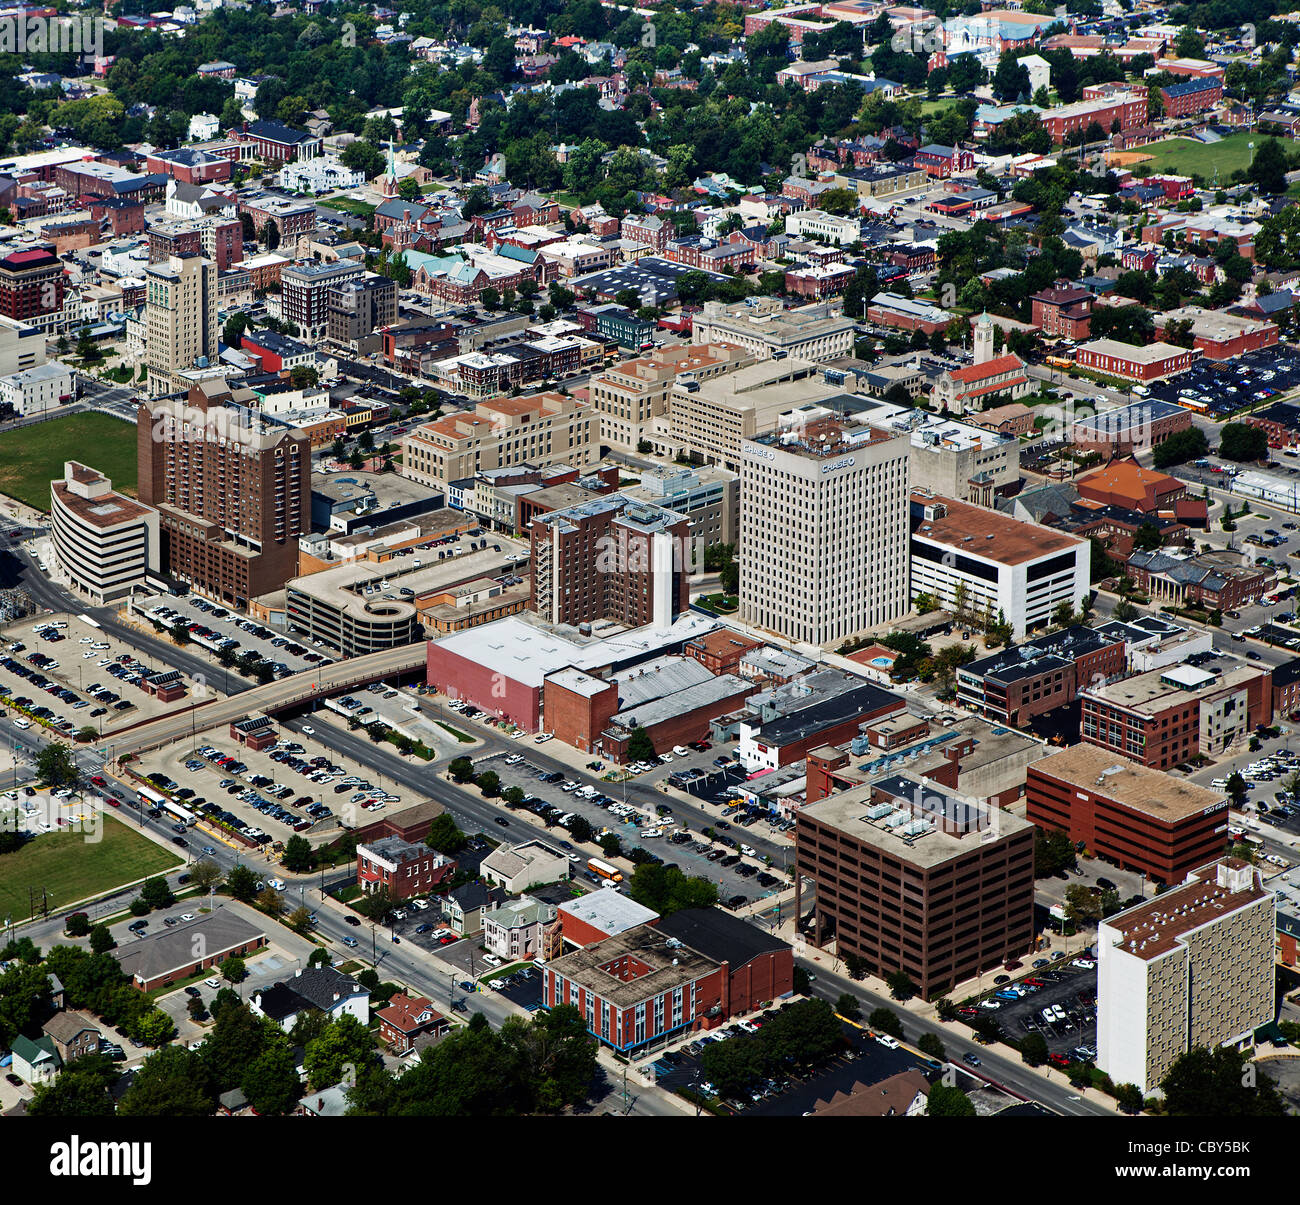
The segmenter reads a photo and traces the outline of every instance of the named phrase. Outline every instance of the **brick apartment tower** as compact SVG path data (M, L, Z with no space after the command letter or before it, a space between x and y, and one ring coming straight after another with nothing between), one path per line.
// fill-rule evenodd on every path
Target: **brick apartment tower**
M689 519L679 513L614 494L533 518L530 527L533 573L532 608L550 623L576 625L607 618L634 627L650 624L666 628L688 605Z
M138 412L139 500L159 510L163 569L202 594L243 608L253 597L276 590L297 573L298 539L310 528L310 442L302 430L269 423L247 405L253 395L233 394L223 380L206 380L192 387L185 401L156 399L141 403Z

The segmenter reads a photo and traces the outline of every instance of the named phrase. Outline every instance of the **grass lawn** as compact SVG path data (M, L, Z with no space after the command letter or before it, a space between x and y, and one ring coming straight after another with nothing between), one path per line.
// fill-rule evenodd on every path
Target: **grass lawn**
M941 113L955 106L958 101L954 96L945 98L927 99L921 102L921 116L925 118Z
M474 743L474 738L463 733L448 724L439 720L434 722L454 737L459 743Z
M62 478L64 460L76 459L109 476L115 489L134 496L137 485L137 435L135 426L104 414L92 412L73 414L9 431L0 442L0 491L44 512L50 509L49 481Z
M345 197L340 197L318 202L321 206L345 212L360 217L365 217L374 211L377 206Z
M38 907L41 888L49 891L51 904L60 907L140 878L165 873L184 861L106 814L103 818L102 840L90 843L81 832L56 832L39 835L16 852L0 857L0 916L11 916L15 922L31 915L29 888L35 889Z
M1248 168L1251 157L1250 142L1255 141L1257 150L1262 141L1260 135L1244 132L1228 136L1218 143L1206 144L1189 139L1173 138L1138 148L1138 153L1152 156L1146 163L1158 171L1171 171L1185 175L1198 176L1208 183L1218 168L1220 183L1226 185L1235 170Z

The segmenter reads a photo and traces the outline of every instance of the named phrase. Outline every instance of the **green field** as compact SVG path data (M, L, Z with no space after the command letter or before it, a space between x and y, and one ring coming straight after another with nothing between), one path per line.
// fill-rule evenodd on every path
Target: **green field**
M374 211L376 206L344 197L320 201L321 206L341 211L360 217L365 217Z
M1251 159L1250 142L1255 141L1257 150L1262 140L1260 135L1245 132L1232 135L1214 144L1205 144L1187 139L1169 139L1135 149L1134 153L1153 156L1151 160L1134 166L1150 166L1159 171L1170 171L1178 174L1201 177L1207 184L1211 181L1217 168L1221 184L1227 185L1234 171L1247 168Z
M54 832L37 836L16 852L0 856L0 917L12 917L14 923L31 916L31 890L39 907L42 889L49 893L50 906L61 908L77 900L108 891L121 884L168 871L183 860L109 816L103 816L102 840L87 840L88 834L77 832Z
M0 437L0 491L44 512L50 509L49 482L62 477L64 461L71 459L78 460L110 477L116 489L134 496L137 485L137 436L135 426L104 414L91 412L74 414L10 431Z

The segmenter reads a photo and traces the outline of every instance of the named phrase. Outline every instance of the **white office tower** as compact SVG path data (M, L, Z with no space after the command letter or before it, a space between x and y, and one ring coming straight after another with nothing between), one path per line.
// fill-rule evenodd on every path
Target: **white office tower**
M741 443L740 619L802 643L821 645L840 641L868 627L898 619L908 610L909 438L870 427L864 420L814 404L782 415L775 430Z

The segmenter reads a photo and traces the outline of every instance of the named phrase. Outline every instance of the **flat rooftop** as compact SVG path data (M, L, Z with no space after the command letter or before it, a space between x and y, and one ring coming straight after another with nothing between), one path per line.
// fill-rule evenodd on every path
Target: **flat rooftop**
M1181 666L1156 669L1105 685L1087 689L1082 693L1115 706L1147 715L1156 714L1214 692L1243 686L1261 676L1266 671L1220 658L1210 669L1218 669L1217 674L1201 669L1186 673L1191 667Z
M1155 899L1113 916L1103 923L1106 941L1118 935L1113 947L1145 960L1151 960L1171 951L1192 931L1270 896L1262 887L1257 872L1247 863L1237 858L1226 858L1192 873L1188 882L1163 893Z
M912 540L921 540L1004 565L1015 565L1038 560L1054 554L1075 550L1087 541L1039 525L1011 518L1001 513L942 496L914 491L911 498L913 512ZM922 507L937 507L935 518L924 518Z
M630 630L614 623L594 624L592 636L584 636L574 627L548 625L532 614L518 614L443 637L430 644L531 688L541 688L547 675L571 666L587 672L635 664L672 649L720 626L699 614L682 614L668 629L648 626Z
M463 537L452 547L437 550L421 549L419 555L375 563L358 559L291 580L287 588L329 605L354 613L359 619L371 619L365 607L381 599L398 608L408 607L414 615L416 599L439 592L473 578L510 574L512 566L508 558L527 552L527 547L498 536L501 551L494 551L491 543L486 549L438 559L436 552L468 547L470 541Z
M627 1008L708 975L717 968L717 963L649 924L626 930L586 948L552 961L548 967L556 974L587 987L616 1007Z
M1107 797L1125 806L1164 823L1173 823L1200 814L1225 802L1227 795L1200 786L1190 781L1128 761L1112 752L1087 744L1079 744L1050 755L1034 764L1036 770L1070 784Z
M589 892L576 899L559 904L560 918L571 917L589 924L610 935L650 922L658 918L657 913L617 891L612 889L601 889Z
M960 857L971 856L981 845L1033 828L1029 822L1006 811L964 801L968 823L965 832L949 832L932 823L926 830L902 836L903 830L925 822L926 812L922 806L903 806L903 798L899 796L894 805L874 802L875 783L867 783L802 808L799 815L840 831L862 844L917 867L930 868ZM938 801L947 797L946 789L919 779L913 780L918 790L906 798L923 801L931 797ZM887 822L901 813L906 813L904 822L887 828ZM869 818L878 813L879 819Z

